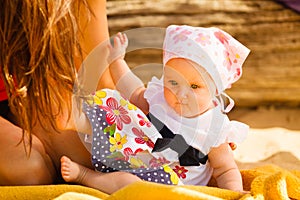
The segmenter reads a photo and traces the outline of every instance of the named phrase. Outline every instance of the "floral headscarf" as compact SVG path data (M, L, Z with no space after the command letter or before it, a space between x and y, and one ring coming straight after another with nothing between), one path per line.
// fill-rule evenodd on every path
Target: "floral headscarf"
M249 53L251 51L227 33L215 27L206 28L202 27L193 27L185 25L180 26L176 25L171 25L167 27L166 32L163 49L164 50L163 61L164 66L171 58L186 58L202 66L209 74L213 80L217 89L216 94L217 96L222 94L229 98L232 104L233 100L228 97L224 92L224 90L230 88L232 84L240 78L242 74L242 65ZM232 108L233 104L230 109Z
M207 70L214 81L218 91L217 94L222 93L225 89L230 88L231 84L238 80L242 74L242 65L249 53L251 51L227 33L217 28L211 27L212 28L194 27L183 25L184 26L171 25L166 30L166 34L164 42L164 53L163 60L164 66L171 58L185 58L195 62Z

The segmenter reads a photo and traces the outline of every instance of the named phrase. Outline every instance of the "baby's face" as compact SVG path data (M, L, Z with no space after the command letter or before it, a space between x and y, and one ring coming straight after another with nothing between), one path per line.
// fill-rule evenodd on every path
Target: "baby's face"
M195 117L203 113L209 109L213 107L212 100L212 96L210 90L201 74L206 72L205 70L194 62L185 59L179 58L176 58L169 60L164 68L164 94L166 101L175 111L175 112L184 117L188 118Z

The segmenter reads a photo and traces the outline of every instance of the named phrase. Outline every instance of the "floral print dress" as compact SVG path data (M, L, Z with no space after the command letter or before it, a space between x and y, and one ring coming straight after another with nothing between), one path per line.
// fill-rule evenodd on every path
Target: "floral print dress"
M96 93L90 96L89 100L84 102L83 109L90 121L93 131L93 135L88 139L87 135L86 141L90 140L91 144L92 162L96 170L102 172L125 171L136 175L142 179L148 181L166 184L180 184L180 180L174 170L172 170L168 164L169 163L164 157L154 157L151 153L157 138L161 138L159 133L149 121L142 111L125 99L115 90L104 89L96 92Z

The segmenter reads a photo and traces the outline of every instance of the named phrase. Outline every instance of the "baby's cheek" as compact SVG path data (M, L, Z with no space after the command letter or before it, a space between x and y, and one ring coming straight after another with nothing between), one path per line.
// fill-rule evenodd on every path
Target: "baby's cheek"
M171 106L177 101L177 98L174 92L171 90L165 87L164 90L164 96L167 103Z

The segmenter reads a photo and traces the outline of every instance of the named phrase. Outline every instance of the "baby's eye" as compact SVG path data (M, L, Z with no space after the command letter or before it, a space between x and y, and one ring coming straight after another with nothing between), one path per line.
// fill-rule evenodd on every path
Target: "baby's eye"
M200 87L201 86L199 86L195 84L191 84L191 88L194 89L196 89Z
M179 84L177 82L173 80L169 80L168 82L172 85L174 86Z

